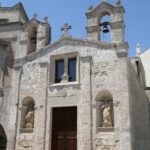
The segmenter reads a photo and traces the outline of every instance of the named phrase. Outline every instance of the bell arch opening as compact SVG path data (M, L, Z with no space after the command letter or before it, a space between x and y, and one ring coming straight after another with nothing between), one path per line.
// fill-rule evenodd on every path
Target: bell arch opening
M37 47L37 26L36 25L32 25L28 27L28 41L27 54L29 54L35 52Z
M6 150L7 146L7 138L4 130L2 126L0 124L0 150Z
M102 42L111 42L111 33L110 18L110 14L106 12L104 13L103 14L101 18L100 16L99 23L99 40Z

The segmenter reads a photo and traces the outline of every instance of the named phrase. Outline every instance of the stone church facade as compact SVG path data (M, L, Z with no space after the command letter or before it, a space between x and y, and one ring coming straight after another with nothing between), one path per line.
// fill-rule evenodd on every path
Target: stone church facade
M69 35L68 30L72 27L67 24L61 29L65 32L60 39L54 43L51 43L51 28L45 16L44 22L37 21L35 13L31 20L29 20L21 3L19 3L12 7L1 7L0 10L0 150L149 150L150 146L149 99L145 92L145 80L142 64L139 58L128 58L128 43L126 42L124 33L125 25L123 16L125 11L119 0L114 5L104 2L100 3L96 8L90 7L86 13L87 21L86 32L87 30L87 39L81 39L75 38ZM103 41L102 34L110 31L111 42L107 42ZM109 15L110 21L102 22L102 18Z

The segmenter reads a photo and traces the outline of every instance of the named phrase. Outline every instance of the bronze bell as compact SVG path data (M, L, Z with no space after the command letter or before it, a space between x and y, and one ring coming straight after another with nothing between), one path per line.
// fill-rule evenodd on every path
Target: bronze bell
M103 27L103 33L108 33L109 31L108 27L109 26L105 25Z
M108 22L104 22L100 24L101 28L102 26L103 28L102 32L104 33L108 33L109 31L108 25L110 25L110 23Z

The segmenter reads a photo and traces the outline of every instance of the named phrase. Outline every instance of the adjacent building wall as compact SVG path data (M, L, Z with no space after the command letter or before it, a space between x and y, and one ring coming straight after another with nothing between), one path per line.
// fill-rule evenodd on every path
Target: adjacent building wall
M146 50L145 52L140 55L140 58L145 71L146 86L148 89L150 86L150 49Z
M129 84L130 102L130 107L131 125L132 144L132 149L135 150L149 150L150 148L150 140L149 121L149 103L148 98L139 81L136 75L135 71L132 66L130 62L130 60L128 60L128 74Z

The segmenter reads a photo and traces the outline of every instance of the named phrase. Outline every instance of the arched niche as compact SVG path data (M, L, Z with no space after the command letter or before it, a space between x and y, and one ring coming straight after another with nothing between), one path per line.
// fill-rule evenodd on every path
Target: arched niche
M37 48L37 28L38 28L36 23L31 23L33 24L28 25L28 41L27 50L27 54L29 54L35 52Z
M109 42L110 44L111 40L111 26L110 19L111 21L110 14L107 12L103 12L103 13L99 18L99 40L102 42Z
M103 90L103 91L98 92L98 94L97 94L95 99L96 101L96 109L97 123L97 127L110 128L112 128L114 125L114 119L113 104L113 98L112 94L108 91L107 90Z
M20 128L22 132L33 132L34 126L34 122L35 106L35 102L33 98L31 97L28 97L24 98L22 102L21 115L20 124Z
M98 40L102 42L109 42L109 44L112 40L110 39L112 39L111 34L111 21L113 20L114 16L114 6L110 5L109 3L103 2L98 6L96 7L93 13L96 15L94 16L97 16L98 31L97 35L98 33ZM104 34L103 30L107 28L110 31L106 33L106 31Z
M0 150L6 150L7 146L7 138L4 130L2 126L0 124Z
M106 16L110 16L109 27L108 27L110 31L109 36L109 40L104 41L104 42L111 43L119 43L124 42L124 28L125 28L124 24L124 20L123 16L124 12L124 7L122 6L115 5L115 6L110 4L106 2L102 2L101 4L94 8L90 8L86 14L87 18L87 28L86 26L87 32L87 37L89 40L93 40L103 42L102 38L100 30L100 26L102 17ZM107 37L106 39L108 39Z

